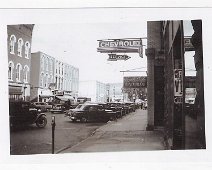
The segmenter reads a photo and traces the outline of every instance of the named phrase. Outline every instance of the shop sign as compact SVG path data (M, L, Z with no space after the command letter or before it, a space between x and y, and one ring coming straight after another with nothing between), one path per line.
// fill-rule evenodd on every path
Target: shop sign
M142 46L142 40L115 40L113 41L99 41L99 47L102 48L109 48L107 47L112 48L127 47L138 47Z
M182 69L175 69L174 72L174 96L183 96L183 84L182 77L183 79L182 73Z
M183 102L183 97L181 96L175 96L174 99L174 103L177 104L182 104Z
M185 51L195 51L193 44L191 42L191 38L190 37L186 37L186 39L184 36L184 45Z
M129 60L127 59L132 58L127 55L122 55L112 54L108 54L109 56L108 61L112 61L123 60Z
M143 76L133 76L131 77L124 77L124 88L138 88L147 87L147 78Z
M174 103L179 104L179 103L183 103L183 78L182 69L175 69L174 72Z

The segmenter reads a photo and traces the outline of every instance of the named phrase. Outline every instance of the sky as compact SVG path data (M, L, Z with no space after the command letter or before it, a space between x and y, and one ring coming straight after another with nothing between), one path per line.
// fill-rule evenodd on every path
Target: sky
M79 81L96 80L105 83L118 83L123 82L123 76L146 76L147 64L147 59L144 52L144 56L141 58L138 53L127 53L125 54L131 57L131 58L125 61L107 61L108 57L108 53L101 53L97 52L98 42L97 40L105 39L128 38L143 38L143 45L147 45L147 41L145 37L147 37L147 21L143 20L136 22L118 22L118 20L115 22L98 22L99 19L97 17L96 22L74 22L58 24L35 24L33 32L32 41L32 52L40 51L45 53L58 59L64 62L79 68ZM186 52L185 56L185 67L190 70L194 70L193 55L195 54L192 52ZM190 22L184 22L184 32L187 37L193 34L192 27ZM124 73L119 71L125 71L127 70L131 70L142 71L140 72L126 72ZM185 73L188 75L195 75L195 71L190 71ZM145 51L146 46L144 46L144 51ZM93 20L95 21L95 17Z
M141 58L138 53L125 53L131 57L131 58L125 61L107 61L109 54L97 52L98 42L97 40L103 39L124 38L141 38L146 37L146 22L142 21L138 23L81 23L59 24L38 24L34 26L32 42L32 52L41 51L62 61L79 68L80 77L80 81L89 80L97 80L106 83L117 83L123 81L123 73L119 71L132 70L143 71L145 72L129 73L124 73L124 76L135 75L146 75L146 57ZM142 44L146 44L146 39L144 39ZM141 67L143 69L136 69Z

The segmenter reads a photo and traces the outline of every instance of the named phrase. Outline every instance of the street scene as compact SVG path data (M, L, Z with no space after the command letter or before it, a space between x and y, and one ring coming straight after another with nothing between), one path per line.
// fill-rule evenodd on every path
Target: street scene
M126 28L124 23L81 23L59 24L25 24L7 25L8 69L8 90L10 138L10 155L47 154L60 154L78 152L111 152L134 151L206 149L205 134L204 92L202 38L202 20L165 20L163 21L144 21L133 23Z

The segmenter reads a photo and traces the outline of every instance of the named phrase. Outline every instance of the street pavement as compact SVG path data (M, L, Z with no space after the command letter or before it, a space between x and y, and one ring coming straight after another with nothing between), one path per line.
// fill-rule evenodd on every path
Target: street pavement
M157 150L165 150L163 139L163 130L146 131L147 121L147 111L145 110L137 109L136 112L131 113L124 117L115 121L110 122L96 129L94 133L89 137L77 144L58 153L84 152L100 152L131 151Z
M51 124L52 116L55 116L56 123L55 132L55 147L54 149L55 153L59 152L65 148L73 146L82 141L91 135L96 129L105 124L106 123L79 123L81 122L73 123L68 117L64 117L64 114L57 113L53 114L49 112L46 112L47 124L45 128L39 128L34 125L25 126L21 126L10 131L10 155L17 155L40 154L48 154L52 153L52 128Z

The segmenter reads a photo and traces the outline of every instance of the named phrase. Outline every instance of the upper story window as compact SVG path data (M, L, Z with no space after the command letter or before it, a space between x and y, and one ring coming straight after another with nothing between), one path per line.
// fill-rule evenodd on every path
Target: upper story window
M50 59L50 72L54 71L53 70L53 61L54 60Z
M23 69L24 73L24 83L28 83L28 78L29 72L29 68L26 64L24 67L24 71Z
M45 76L45 81L44 86L47 87L48 87L49 82L48 81L48 77L49 77L47 73Z
M58 71L58 61L56 61L56 75Z
M44 73L41 73L40 80L40 86L43 87L44 75Z
M41 69L43 72L44 68L44 66L45 62L44 64L45 58L44 54L43 56L42 54L41 61Z
M59 75L60 73L60 61L59 63Z
M30 45L30 44L27 40L25 43L25 58L29 59Z
M23 44L23 40L24 39L20 38L18 40L18 56L22 57L22 47L24 43Z
M15 47L16 39L15 35L11 35L10 38L9 48L10 54L15 54L14 51Z
M21 73L22 67L20 63L19 62L16 66L16 81L19 82L21 81Z
M8 65L8 80L13 81L13 79L12 75L13 75L14 64L11 60Z
M49 63L49 57L47 57L46 60L46 71L48 71L49 67L48 69Z

